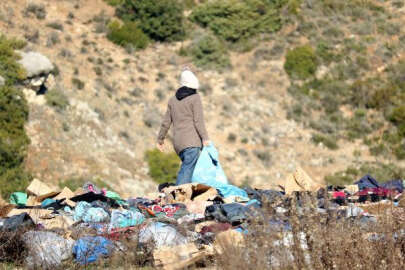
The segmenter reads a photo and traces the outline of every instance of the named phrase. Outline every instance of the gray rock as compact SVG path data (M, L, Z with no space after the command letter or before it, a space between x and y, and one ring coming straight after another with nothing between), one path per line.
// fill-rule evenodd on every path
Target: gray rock
M6 85L5 84L5 80L1 75L0 77L0 86Z
M27 73L27 77L32 77L42 75L46 75L50 73L54 68L54 67L50 60L45 56L37 52L27 52L29 53L22 52L18 52L21 56L21 58L18 62L24 67Z

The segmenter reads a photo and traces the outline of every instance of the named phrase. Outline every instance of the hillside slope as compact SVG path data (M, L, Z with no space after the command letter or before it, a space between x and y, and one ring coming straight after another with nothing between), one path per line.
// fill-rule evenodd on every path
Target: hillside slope
M176 90L181 69L185 65L192 65L191 60L177 53L190 42L156 43L141 51L130 52L108 41L105 33L106 21L114 16L114 9L101 0L73 1L64 0L58 1L47 0L39 1L14 0L0 2L0 32L8 36L25 39L29 42L26 50L38 51L49 57L59 70L59 76L55 77L54 87L62 91L68 97L70 104L65 110L59 111L45 104L44 97L32 95L26 91L30 107L30 119L26 128L31 141L26 166L36 177L55 184L62 180L71 178L102 179L124 195L141 195L155 190L155 185L148 175L148 167L144 160L145 151L153 148L161 119L168 99ZM375 157L370 155L368 147L360 140L340 142L339 150L331 150L321 145L312 143L313 129L286 116L294 103L294 97L287 92L291 82L283 67L286 49L293 46L286 41L293 37L295 44L299 40L304 44L307 40L296 31L297 26L292 23L281 29L276 38L261 42L255 49L249 52L231 52L232 69L221 72L205 70L193 67L202 84L203 100L208 131L211 138L219 149L223 166L230 179L237 184L248 184L258 187L269 187L273 184L282 183L288 174L297 166L301 166L317 180L323 180L325 175L344 169L357 162L376 161ZM42 20L26 11L31 3L44 4L47 16ZM281 52L268 57L261 54L281 43L285 46ZM386 158L380 157L382 163Z

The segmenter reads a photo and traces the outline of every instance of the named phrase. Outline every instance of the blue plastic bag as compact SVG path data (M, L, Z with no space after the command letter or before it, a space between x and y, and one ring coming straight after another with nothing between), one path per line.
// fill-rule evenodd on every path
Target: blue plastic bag
M192 183L199 183L207 185L216 188L219 192L224 198L234 198L234 201L248 201L249 197L245 191L235 186L229 184L226 176L219 162L219 155L217 150L212 143L208 146L205 146L202 151L200 155L194 170L192 178Z
M111 252L113 248L113 243L109 240L103 237L99 236L95 237L88 236L78 239L73 247L73 253L75 256L75 260L82 265L85 265L97 261L100 257L104 256L108 256Z
M215 182L224 184L228 184L227 178L219 162L219 155L217 150L212 143L208 146L204 146L201 152L193 173L192 182L196 182L209 185L211 183Z

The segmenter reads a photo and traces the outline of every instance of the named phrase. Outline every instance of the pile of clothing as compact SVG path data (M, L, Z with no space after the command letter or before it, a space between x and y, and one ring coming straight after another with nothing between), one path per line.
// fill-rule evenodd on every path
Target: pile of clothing
M123 199L116 193L88 182L83 187L73 191L66 187L60 191L52 189L44 183L35 179L24 192L13 193L10 198L10 204L0 208L0 231L24 231L23 238L28 248L28 255L25 260L28 267L48 269L61 266L65 260L75 260L78 264L85 265L125 250L120 240L134 241L140 246L148 246L153 243L155 265L170 264L177 265L179 261L169 259L174 251L182 255L181 265L187 265L186 261L195 262L196 258L209 254L208 249L201 249L201 244L205 247L214 246L218 238L225 238L236 244L243 243L243 235L249 233L250 225L254 220L266 220L269 231L291 232L290 218L292 206L296 207L299 215L305 215L305 195L314 194L317 199L314 207L319 214L344 220L353 219L362 227L377 222L377 218L361 208L361 203L368 200L387 199L399 200L404 188L403 181L397 180L381 184L368 175L362 178L353 185L344 187L326 187L314 181L299 167L281 187L263 190L248 187L242 188L229 184L221 170L217 171L209 170L211 177L198 177L198 171L191 183L178 186L167 184L159 186L159 195L155 198L136 197ZM215 154L208 158L218 159ZM171 250L167 247L177 247Z

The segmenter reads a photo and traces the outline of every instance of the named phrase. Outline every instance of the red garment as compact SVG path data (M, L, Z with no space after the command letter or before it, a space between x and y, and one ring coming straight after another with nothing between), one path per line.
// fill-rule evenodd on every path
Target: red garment
M333 192L333 197L334 199L339 198L346 198L346 194L342 191L337 191Z
M386 197L395 196L397 193L397 191L380 187L378 188L366 188L356 193L357 196L378 195L376 196Z

